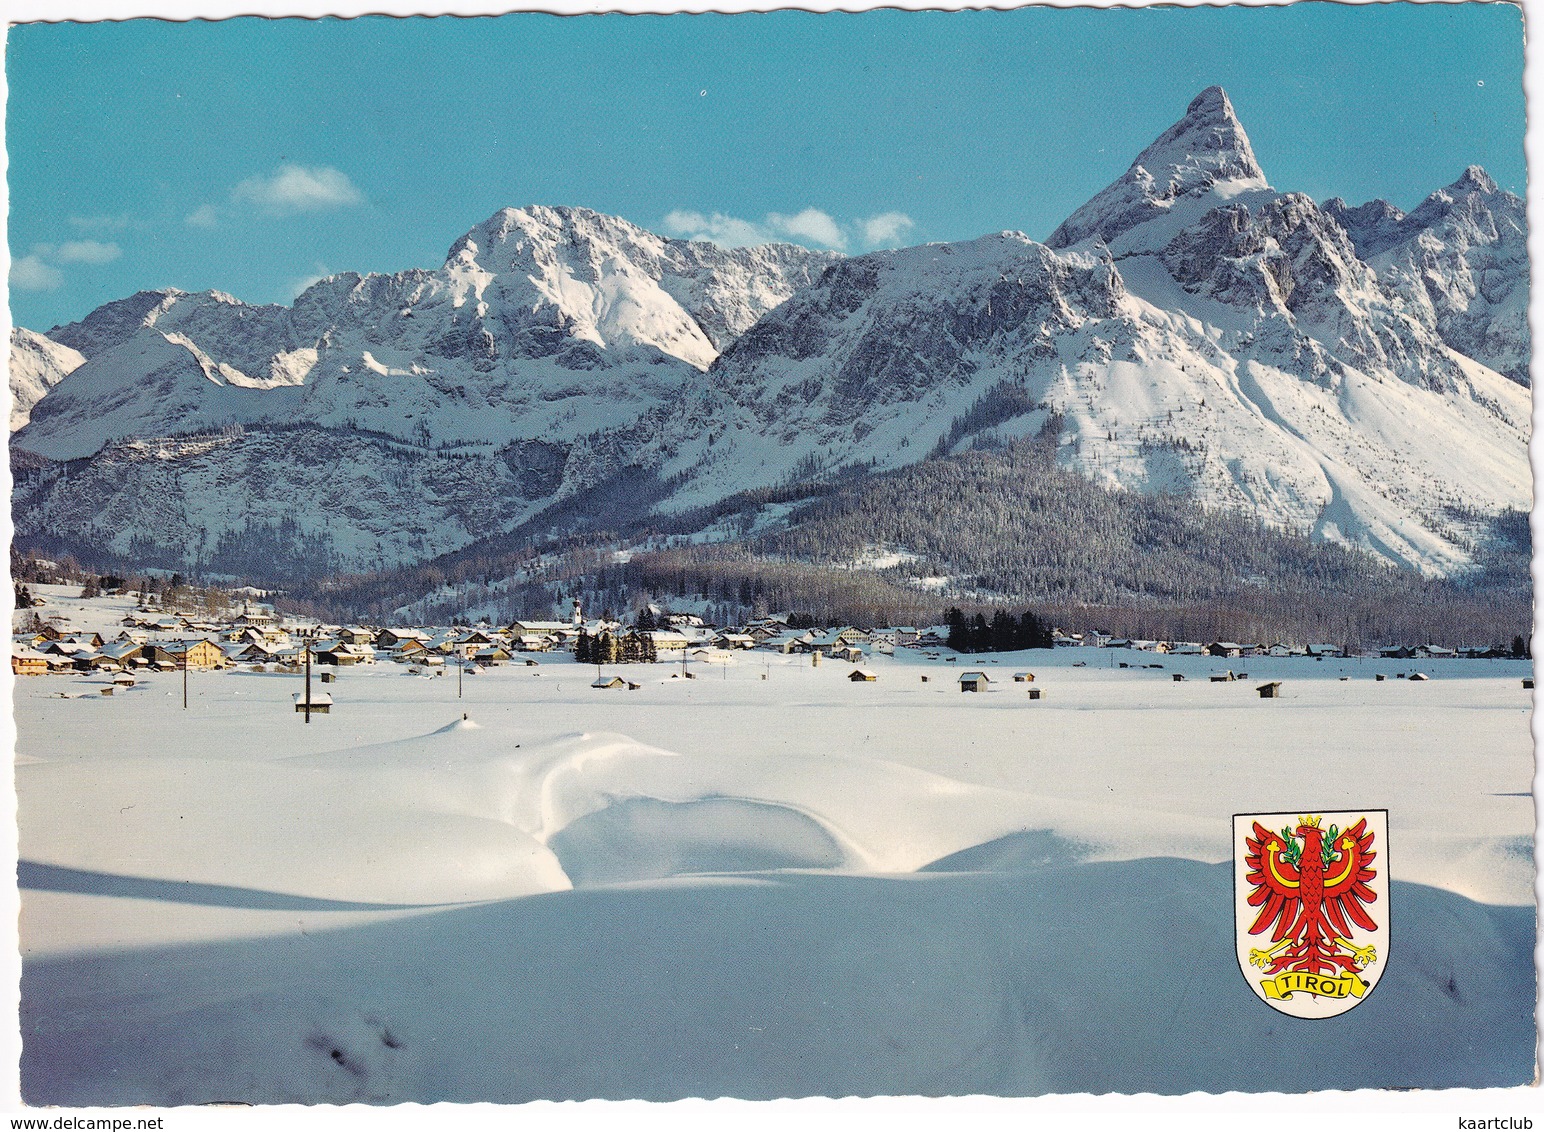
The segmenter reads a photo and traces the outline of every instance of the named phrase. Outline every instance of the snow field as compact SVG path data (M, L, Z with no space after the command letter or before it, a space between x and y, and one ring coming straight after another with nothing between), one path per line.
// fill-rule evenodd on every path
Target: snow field
M867 659L879 682L849 684L851 666L750 653L733 665L623 669L642 689L594 690L594 671L554 656L465 678L416 678L389 664L339 673L333 714L304 723L289 704L299 678L246 672L191 674L191 709L182 712L179 676L151 676L126 694L57 699L58 689L94 680L18 680L25 1096L35 1104L548 1099L552 1098L1180 1091L1515 1084L1532 1078L1532 756L1521 662L1177 658L1092 649L932 661L915 654ZM1391 965L1370 1001L1313 1033L1321 1062L1246 1056L1295 1024L1253 1000L1233 961L1228 833L1232 812L1361 807L1389 809L1396 916ZM956 674L977 667L993 676L987 694L961 695ZM1046 698L1032 702L1010 674L1029 669ZM1204 676L1232 666L1251 679L1212 685ZM1431 681L1372 681L1419 665ZM1262 679L1284 680L1282 700L1256 697Z

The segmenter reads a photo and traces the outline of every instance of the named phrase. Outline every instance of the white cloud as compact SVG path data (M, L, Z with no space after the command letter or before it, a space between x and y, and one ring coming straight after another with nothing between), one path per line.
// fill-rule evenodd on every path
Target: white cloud
M9 276L9 287L18 290L37 291L52 290L62 286L64 279L62 273L48 264L39 255L31 254L12 261Z
M692 210L675 210L663 217L663 225L669 233L693 239L708 240L724 247L754 246L772 241L775 237L769 229L754 222L731 217L721 213L715 213L710 217Z
M286 286L283 301L292 302L313 285L318 282L329 277L332 273L319 261L315 266L315 272L299 278L291 280Z
M841 228L829 214L814 208L807 208L791 216L774 213L767 215L768 224L782 234L796 239L801 238L836 249L845 249L847 239Z
M893 246L899 244L903 236L914 227L914 223L910 217L898 211L890 211L857 221L857 226L862 238L862 243L867 247Z
M890 211L845 223L840 222L823 210L809 206L794 214L769 213L759 221L739 218L716 212L708 215L695 210L675 209L663 218L662 227L668 234L713 242L725 247L743 247L784 240L843 251L854 243L868 249L899 246L915 225L910 217L898 211Z
M91 240L68 241L60 246L54 251L54 258L60 263L106 264L120 257L122 251L116 243Z
M102 265L121 257L121 249L116 243L91 240L76 240L57 245L46 243L34 244L29 254L12 260L9 278L10 286L18 290L40 291L57 289L65 283L65 276L58 265L71 264Z
M219 209L211 204L204 204L186 217L185 222L191 226L203 228L214 228L218 226L220 215Z
M867 239L867 226L883 219L878 231L898 233L902 228L895 226L902 221L909 227L911 221L898 213L889 213L850 225L844 225L827 213L813 207L808 207L794 214L770 213L759 221L740 218L716 212L709 215L693 210L678 209L666 214L661 225L669 234L694 239L708 240L725 247L742 247L787 240L844 251L851 243L853 229L869 244L880 242Z
M364 197L346 174L334 168L324 166L308 167L292 164L280 165L272 176L250 178L239 183L231 192L231 201L236 204L252 205L265 214L279 216L356 205L364 202Z

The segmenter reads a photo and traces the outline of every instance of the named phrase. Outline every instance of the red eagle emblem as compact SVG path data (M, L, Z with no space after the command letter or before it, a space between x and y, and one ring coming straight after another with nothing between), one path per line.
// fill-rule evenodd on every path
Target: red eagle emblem
M1250 949L1249 962L1271 977L1285 972L1300 973L1309 978L1293 980L1295 989L1314 994L1318 976L1335 976L1362 971L1379 958L1373 945L1356 946L1351 939L1358 929L1371 932L1378 928L1367 907L1379 898L1370 885L1377 873L1371 866L1377 855L1365 816L1342 832L1333 824L1324 830L1318 817L1303 817L1294 831L1287 826L1275 833L1254 821L1252 836L1245 835L1248 905L1260 910L1248 931L1251 936L1270 930L1271 947Z

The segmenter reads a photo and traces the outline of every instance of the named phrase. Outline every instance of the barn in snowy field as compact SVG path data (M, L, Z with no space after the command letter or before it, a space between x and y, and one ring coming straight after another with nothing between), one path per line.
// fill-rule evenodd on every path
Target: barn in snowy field
M982 692L990 682L988 675L982 671L968 671L960 674L958 680L961 692Z
M313 691L310 696L310 704L309 711L313 714L330 714L332 700L329 693L320 691ZM307 712L306 699L305 693L297 693L292 696L297 714Z
M875 682L878 676L872 671L861 669L855 669L847 678L852 682Z

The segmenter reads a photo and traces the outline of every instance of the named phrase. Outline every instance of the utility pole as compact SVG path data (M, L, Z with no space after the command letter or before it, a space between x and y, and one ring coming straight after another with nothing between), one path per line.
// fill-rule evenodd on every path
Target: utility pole
M465 665L464 658L457 664L458 678L458 700L462 698Z
M187 711L188 705L188 668L189 656L191 645L184 641L184 647L182 656L183 692L183 709Z
M310 724L312 705L311 698L311 661L310 640L306 639L304 647L305 675L304 702L304 713L305 723Z

